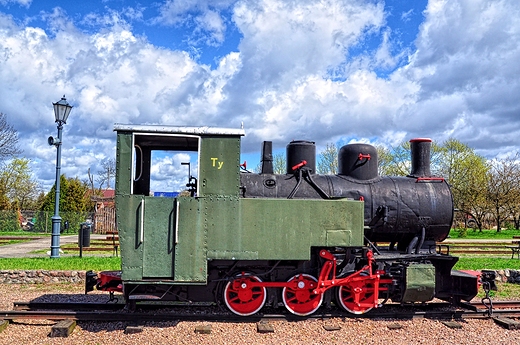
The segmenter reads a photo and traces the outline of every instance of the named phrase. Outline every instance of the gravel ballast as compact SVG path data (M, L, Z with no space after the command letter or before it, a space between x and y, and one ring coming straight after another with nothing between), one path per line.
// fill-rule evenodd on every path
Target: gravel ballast
M0 335L0 344L156 344L337 344L465 344L490 343L503 344L520 344L520 330L506 330L497 325L491 320L471 320L460 321L462 329L451 329L438 320L419 319L409 320L389 320L341 319L337 318L328 320L308 320L295 322L279 321L271 322L274 332L270 333L259 333L255 323L193 322L165 322L143 323L141 333L124 334L128 324L123 322L100 323L92 322L79 322L71 335L67 338L50 338L51 328L56 322L43 320L34 321L26 320L14 321ZM61 301L106 301L108 297L107 293L95 292L87 296L83 295L83 284L0 284L0 310L11 310L14 301L46 300ZM211 330L209 334L195 332L203 326L210 326ZM402 328L392 329L397 322Z

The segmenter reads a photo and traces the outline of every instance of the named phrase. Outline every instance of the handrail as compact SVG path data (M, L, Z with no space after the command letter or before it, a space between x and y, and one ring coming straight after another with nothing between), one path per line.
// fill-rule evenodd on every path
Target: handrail
M179 221L179 217L180 203L178 199L176 200L175 211L175 223L174 234L174 238L175 244L178 244L178 233Z
M144 241L144 213L145 199L143 198L140 203L140 213L139 232L139 240L140 240L139 244L142 244Z

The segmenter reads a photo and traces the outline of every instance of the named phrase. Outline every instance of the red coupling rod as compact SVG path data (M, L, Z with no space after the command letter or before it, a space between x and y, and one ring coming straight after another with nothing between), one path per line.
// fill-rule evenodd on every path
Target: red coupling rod
M302 160L301 162L292 167L293 172L294 171L306 165L307 163L307 161L306 160Z
M360 160L365 159L370 160L371 158L370 154L365 154L359 153L358 158Z

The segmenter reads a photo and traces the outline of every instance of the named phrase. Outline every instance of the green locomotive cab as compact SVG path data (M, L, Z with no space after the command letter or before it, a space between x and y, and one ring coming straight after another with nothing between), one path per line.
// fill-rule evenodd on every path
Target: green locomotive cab
M133 126L127 125L116 125L117 137L117 158L116 199L118 226L122 256L122 281L141 281L145 279L158 279L169 282L206 283L208 230L207 218L208 208L203 201L224 197L231 204L237 204L239 181L239 157L240 137L244 134L243 130L236 130L202 127ZM155 196L150 189L155 167L153 159L157 153L171 152L193 153L189 158L197 157L195 162L188 162L195 170L189 177L189 192L174 198Z
M245 132L241 129L232 129L201 127L185 127L116 125L117 139L116 211L122 258L122 281L127 284L176 284L208 285L208 262L251 260L310 260L312 247L361 247L363 243L363 206L361 202L349 200L303 200L248 198L240 198L240 141ZM198 160L190 164L193 170L189 182L188 192L172 197L154 196L151 192L152 180L155 173L154 158L157 152L175 152L192 153Z

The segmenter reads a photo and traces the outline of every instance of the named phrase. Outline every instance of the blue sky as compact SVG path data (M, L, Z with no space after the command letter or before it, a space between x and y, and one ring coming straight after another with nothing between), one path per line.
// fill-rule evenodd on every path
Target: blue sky
M18 131L23 149L45 190L54 182L55 148L46 146L46 138L56 133L51 105L64 94L74 107L64 132L62 171L68 176L86 177L87 171L96 172L102 160L115 157L114 123L190 125L204 125L238 128L243 122L246 133L242 149L247 160L258 158L261 140L273 140L275 149L282 150L291 139L315 140L319 152L327 143L359 141L390 145L415 137L430 137L438 143L452 137L469 145L486 157L505 156L518 151L520 132L520 64L520 5L517 1L497 0L419 0L415 1L315 0L288 1L282 0L182 0L135 1L117 0L71 1L0 0L0 110Z
M52 36L52 30L47 17L57 8L72 19L77 29L89 34L95 34L100 30L112 26L115 21L124 22L136 36L141 36L156 47L189 52L200 63L209 65L214 69L220 59L231 52L239 50L239 45L243 36L232 18L232 9L236 1L143 1L139 2L119 0L59 1L1 0L0 4L4 5L4 13L12 15L18 23L42 28L49 31L49 35ZM386 30L391 30L396 49L412 48L427 4L425 0L408 1L403 0L384 1ZM383 37L381 30L376 30L368 34L355 45L348 49L349 55L365 54L375 49L381 44ZM219 25L201 25L200 22L207 13L218 13L220 21Z

